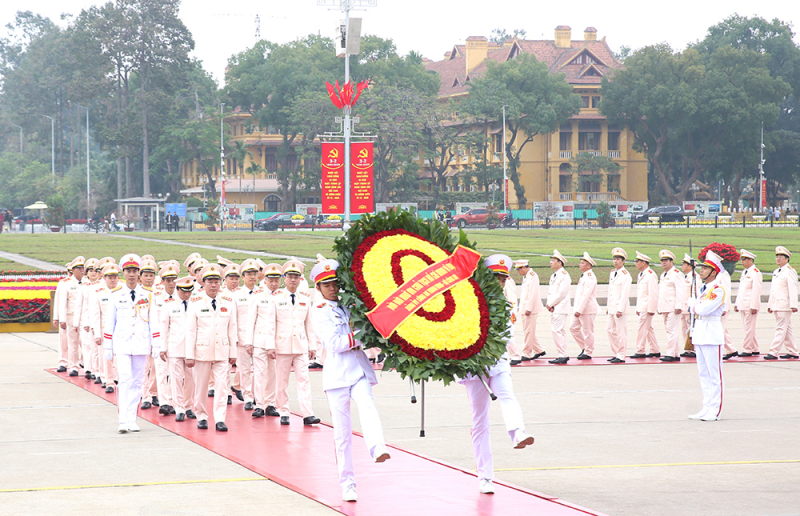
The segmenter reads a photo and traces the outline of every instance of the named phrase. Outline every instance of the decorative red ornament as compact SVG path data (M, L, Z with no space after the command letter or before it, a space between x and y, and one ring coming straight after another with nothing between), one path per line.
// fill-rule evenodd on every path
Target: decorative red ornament
M343 109L345 106L352 107L358 99L361 93L369 84L368 80L356 84L354 89L352 81L349 81L340 87L337 79L333 85L326 81L326 87L330 98L334 105L339 109Z
M711 250L721 258L724 262L738 262L741 257L734 246L727 244L715 242L707 246L699 253L698 258L700 262L704 262L708 251Z

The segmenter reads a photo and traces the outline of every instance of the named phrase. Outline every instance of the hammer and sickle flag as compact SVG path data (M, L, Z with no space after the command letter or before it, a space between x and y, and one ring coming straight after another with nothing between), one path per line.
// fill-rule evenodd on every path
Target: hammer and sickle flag
M340 98L336 90L338 89L338 79L337 82L337 88L335 89L333 85L326 81L326 87L330 98L333 103L338 109L342 109L344 106L344 104Z
M337 158L339 157L338 150L335 146L334 148L332 148L327 157L330 158Z

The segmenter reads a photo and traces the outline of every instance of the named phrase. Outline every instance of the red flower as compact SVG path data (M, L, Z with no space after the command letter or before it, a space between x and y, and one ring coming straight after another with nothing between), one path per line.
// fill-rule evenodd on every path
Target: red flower
M707 246L699 253L698 258L701 262L705 261L708 250L712 251L720 257L722 261L733 262L738 262L741 257L734 246L727 244L715 242Z

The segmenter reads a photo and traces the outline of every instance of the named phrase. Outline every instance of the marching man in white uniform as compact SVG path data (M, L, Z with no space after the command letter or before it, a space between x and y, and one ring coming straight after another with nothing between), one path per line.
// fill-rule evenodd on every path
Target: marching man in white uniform
M657 309L659 314L663 316L664 323L667 336L667 352L660 360L666 362L680 361L679 351L684 342L679 331L681 314L685 303L685 277L674 265L675 254L668 250L660 250L659 257L664 271L661 275L658 288L658 294Z
M534 360L545 356L545 351L539 343L536 334L536 326L538 315L543 309L540 294L540 281L538 276L529 266L529 260L516 260L513 264L523 278L518 309L518 317L522 323L523 338L522 361Z
M194 420L195 416L192 409L195 382L192 368L186 368L186 358L185 344L190 297L194 286L194 277L187 276L175 281L177 296L174 300L165 303L161 315L163 347L160 352L161 361L167 361L169 373L170 403L176 414L176 421L181 422L188 417Z
M344 501L353 502L357 500L355 477L352 459L352 433L350 403L351 398L357 404L364 441L373 460L378 463L386 461L390 456L386 448L380 419L372 397L372 385L377 385L377 378L372 366L350 326L350 311L339 303L339 289L336 279L338 264L335 260L323 260L314 266L310 275L311 281L315 283L320 295L313 309L311 318L315 333L327 351L327 357L323 372L323 388L328 398L333 426L339 479Z
M653 319L658 306L658 286L657 275L650 267L650 257L637 251L635 265L639 273L637 279L637 295L636 312L638 319L637 337L635 354L631 358L661 357L653 325ZM650 354L645 354L645 349L649 344Z
M684 278L684 303L681 317L682 337L683 342L686 343L688 337L690 337L691 321L691 315L688 310L688 300L699 297L699 293L702 283L702 281L692 266L693 258L685 253L681 266ZM688 349L679 355L682 357L695 357L696 355L693 350ZM691 291L694 287L694 293Z
M627 316L630 305L629 299L632 280L631 276L624 267L627 253L624 249L618 247L611 250L614 269L610 274L609 281L607 304L607 329L611 350L613 355L608 361L612 363L623 363L627 347Z
M756 335L756 321L761 304L761 298L763 279L763 274L755 267L754 262L756 255L749 251L742 249L740 253L742 264L744 268L741 274L734 311L741 313L744 330L744 336L742 344L743 351L738 356L752 356L761 354Z
M566 364L569 359L566 341L566 324L569 316L572 312L570 298L571 277L564 267L568 261L555 248L550 259L550 267L554 271L550 279L546 307L552 314L551 331L558 354L557 358L548 362L555 364Z
M82 292L80 286L84 273L85 260L83 256L77 256L68 268L72 271L72 276L63 282L64 283L59 301L59 320L61 329L66 330L67 342L67 366L70 371L69 376L78 376L78 368L80 360L80 339L78 326L80 315L80 299Z
M594 321L599 308L596 299L597 279L591 268L597 264L586 251L580 261L579 267L582 273L579 280L574 299L573 318L570 328L571 334L576 342L581 348L581 352L576 358L580 360L590 359L594 351Z
M279 417L280 413L276 410L276 359L268 357L267 348L267 335L269 305L273 302L280 286L281 274L281 266L275 263L265 264L261 268L255 260L249 259L242 263L243 274L248 274L256 268L265 274L262 284L254 294L253 302L249 306L246 322L245 343L245 351L252 356L253 366L253 392L255 409L251 417L256 418L267 416Z
M721 412L723 395L722 362L722 347L724 343L724 332L720 318L725 308L726 292L717 277L722 268L721 259L712 251L708 251L699 274L704 283L699 298L688 300L689 309L695 320L692 330L692 340L696 353L698 370L703 397L703 408L698 412L688 417L693 420L714 421L718 420Z
M492 398L480 378L470 375L458 381L466 387L472 413L472 427L471 432L480 492L486 494L494 494L493 479L493 459L491 449L489 429L489 410ZM490 389L495 393L499 402L506 430L515 449L521 449L534 443L534 438L526 433L521 407L515 397L511 376L509 353L504 353L495 365L490 368L485 380ZM484 266L488 267L502 285L508 275L512 262L507 255L496 254L485 258ZM510 320L508 321L509 329L513 331Z
M117 370L119 379L117 398L119 421L118 433L138 432L139 428L136 422L137 410L141 396L145 365L148 357L153 355L158 356L160 336L160 328L157 309L151 293L137 284L141 265L141 258L133 254L128 254L119 259L125 280L125 285L113 292L110 296L103 328L105 361L116 357Z
M768 354L763 357L767 360L776 360L781 347L785 345L787 353L779 358L795 359L800 357L793 333L791 317L793 313L798 312L798 290L797 286L798 278L797 272L789 263L792 254L786 247L778 246L775 251L778 268L774 271L768 304L768 313L775 313L775 333Z
M111 294L122 287L119 283L120 269L109 256L100 260L98 264L102 264L101 272L103 279L90 295L89 301L90 307L90 318L94 342L100 354L101 367L99 373L102 385L107 393L114 393L117 377L113 356L111 360L105 359L102 349L103 341L103 328L108 310Z

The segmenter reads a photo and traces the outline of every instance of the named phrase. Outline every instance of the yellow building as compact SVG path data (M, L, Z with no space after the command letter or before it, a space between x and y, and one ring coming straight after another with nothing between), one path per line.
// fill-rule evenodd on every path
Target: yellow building
M518 206L513 186L509 181L509 202L513 208L531 208L530 203L546 201L593 201L597 200L647 202L647 161L644 155L633 150L633 134L625 127L612 127L598 109L601 98L600 90L602 78L612 69L621 67L603 38L597 41L596 28L586 28L583 40L572 40L570 26L557 26L554 40L531 40L509 39L502 43L494 43L481 36L468 37L465 45L457 45L440 61L425 63L426 68L439 74L441 79L439 99L456 99L469 94L468 83L486 73L487 61L506 62L523 53L530 53L547 65L552 73L563 73L567 81L581 98L582 107L579 113L561 126L560 131L545 135L538 135L523 149L519 172L529 206ZM610 158L622 167L620 174L607 177L601 182L583 180L571 170L570 158L578 152L588 152ZM459 172L471 165L473 157L459 150L457 157L447 173L448 189L461 190ZM488 130L494 152L491 157L494 163L502 164L503 124L499 121ZM430 171L423 171L423 177L430 177Z

